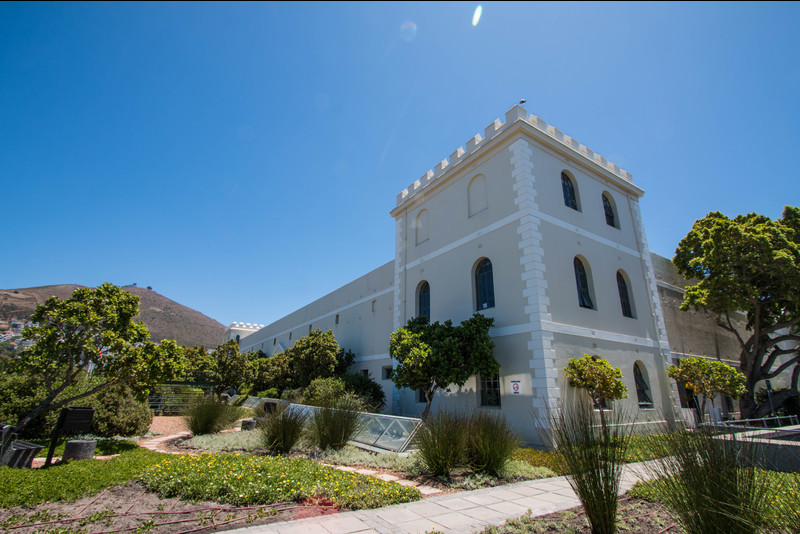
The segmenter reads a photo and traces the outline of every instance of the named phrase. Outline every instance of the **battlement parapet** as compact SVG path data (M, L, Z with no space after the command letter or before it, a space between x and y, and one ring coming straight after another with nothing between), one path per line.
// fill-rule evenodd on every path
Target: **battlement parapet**
M561 131L534 114L528 115L526 110L519 105L515 105L505 113L505 123L497 118L484 129L484 135L477 134L466 142L465 146L459 146L448 158L441 161L431 170L427 171L424 175L398 194L396 200L397 206L402 205L443 175L451 172L460 162L485 145L487 140L491 139L512 124L519 120L526 122L541 132L583 157L593 162L626 182L633 184L632 175L604 157Z
M264 324L249 323L239 322L234 322L228 327L232 329L234 328L241 329L252 330L254 331L264 327Z

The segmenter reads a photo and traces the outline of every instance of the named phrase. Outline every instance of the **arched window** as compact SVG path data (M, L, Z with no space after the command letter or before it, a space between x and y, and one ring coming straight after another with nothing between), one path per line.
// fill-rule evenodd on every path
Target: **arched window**
M637 361L634 365L634 376L638 403L639 407L647 409L653 408L653 402L646 370L641 362Z
M578 210L578 205L575 187L572 179L563 171L561 174L562 189L564 200L566 206L575 210Z
M475 270L476 306L478 310L495 307L493 284L493 278L491 261L487 259L483 259L477 265Z
M430 287L427 281L424 281L419 284L417 294L417 316L420 317L424 316L430 320Z
M417 216L415 223L416 238L415 242L417 245L423 243L429 239L429 215L427 210L422 210Z
M628 286L624 276L621 271L618 271L616 276L621 307L623 316L631 318L634 317L632 304L629 293Z
M602 195L602 200L606 221L607 225L618 228L617 220L613 202L609 196L605 192Z
M470 217L487 209L488 208L487 191L486 181L484 177L478 174L470 183L468 189L468 212Z
M574 269L579 301L579 305L582 307L592 309L594 308L591 296L588 276L583 262L577 257L574 260Z

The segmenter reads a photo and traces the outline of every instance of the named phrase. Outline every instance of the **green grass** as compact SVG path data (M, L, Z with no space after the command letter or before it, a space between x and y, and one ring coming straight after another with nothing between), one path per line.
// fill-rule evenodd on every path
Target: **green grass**
M72 501L98 492L108 487L126 483L136 478L149 466L156 463L166 455L138 447L133 450L122 452L119 457L108 460L87 460L70 462L53 466L47 469L15 469L7 467L0 467L0 509L21 505L31 506L46 501Z
M786 525L791 520L793 525L797 525L800 514L800 473L784 473L763 470L758 472L762 478L761 483L772 489L774 493L770 500L770 505L767 509L767 521L774 528L778 528L782 525ZM663 481L656 479L637 483L628 492L629 496L643 499L654 502L661 502L660 494Z
M523 461L534 467L541 467L548 468L559 476L566 474L561 468L562 462L561 455L554 451L544 451L536 449L524 447L519 447L512 455L512 459Z
M126 439L103 438L87 435L88 436L63 437L58 440L54 454L54 456L59 457L63 455L66 441L83 439L88 440L97 439L97 445L95 451L95 456L101 456L118 454L134 450L138 447L134 441ZM46 457L47 455L51 440L49 439L26 439L25 441L43 446L44 447L37 455L37 457Z
M253 505L302 500L314 496L326 497L344 508L353 509L372 508L418 500L421 496L418 490L357 473L340 471L303 458L259 457L235 454L202 455L197 457L187 456L171 456L152 466L141 477L147 487L165 497L177 497L189 500L209 500L240 505Z

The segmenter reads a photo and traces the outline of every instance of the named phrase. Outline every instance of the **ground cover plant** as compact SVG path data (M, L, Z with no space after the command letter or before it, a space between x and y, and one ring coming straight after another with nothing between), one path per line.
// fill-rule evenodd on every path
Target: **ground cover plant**
M304 458L261 457L235 454L212 455L204 454L199 456L173 456L165 458L145 471L141 478L147 488L165 497L179 497L190 500L205 500L240 505L253 505L302 500L314 497L323 497L342 507L352 509L371 508L418 500L422 497L418 490L376 478L351 472L344 472Z
M256 450L263 449L262 437L258 431L243 431L241 432L229 432L213 434L208 434L193 436L180 443L180 447L211 453L230 452L251 452Z
M133 450L122 452L119 457L108 460L88 460L69 462L58 464L46 469L15 469L7 467L0 467L0 509L20 505L31 506L45 501L74 500L84 496L93 494L111 486L126 483L136 478L148 467L159 462L166 455L138 447Z
M133 440L125 439L102 438L92 435L81 435L77 436L62 437L57 441L54 456L59 457L63 455L65 445L68 440L97 440L94 456L104 456L118 454L137 449L138 445ZM27 439L28 442L43 446L44 448L37 453L37 457L46 457L51 443L51 439Z

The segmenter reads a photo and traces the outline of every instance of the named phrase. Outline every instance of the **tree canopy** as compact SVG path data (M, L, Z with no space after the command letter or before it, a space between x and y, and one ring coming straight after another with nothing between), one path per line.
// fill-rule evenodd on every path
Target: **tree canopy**
M736 398L744 394L746 390L745 386L746 376L724 362L696 357L689 357L680 359L679 365L672 365L667 370L667 375L681 383L696 396L703 395L702 404L695 403L698 417L698 421L702 422L706 400L711 398L713 406L713 398L718 395L724 395Z
M181 372L184 364L182 350L174 340L163 340L158 345L149 341L149 332L144 324L133 320L138 313L139 297L106 282L96 289L79 288L66 301L53 297L37 307L31 316L32 325L23 329L23 338L34 342L31 346L19 352L19 357L11 363L15 370L39 377L44 387L45 395L29 412L17 421L16 426L23 429L31 420L48 410L56 409L117 384L125 384L138 391L147 390L161 381L172 378ZM88 374L92 376L92 388L65 395L71 385Z
M746 390L740 401L743 418L761 416L769 407L757 410L754 394L758 382L773 378L785 371L792 370L791 386L776 404L791 396L797 396L798 379L800 375L800 355L798 351L800 316L800 208L787 206L781 219L775 220L756 214L740 215L732 219L716 211L695 222L691 231L680 241L673 261L682 275L694 283L686 288L682 309L706 309L716 315L719 325L733 334L738 340L740 369L746 376ZM735 327L731 316L739 311L746 313L748 332L742 335Z
M500 366L493 356L494 345L489 334L489 330L493 324L494 320L477 313L456 327L449 320L442 324L438 322L428 323L427 317L419 317L409 320L406 326L391 334L390 345L390 356L398 362L392 373L392 381L399 388L409 388L423 391L426 399L426 406L421 417L427 417L435 393L440 389L448 392L451 385L463 386L470 377L475 375L492 376L498 372Z
M565 369L566 375L571 386L583 389L589 394L595 407L600 408L601 423L605 426L605 418L602 404L604 400L610 402L628 397L627 388L621 381L623 375L621 370L611 365L607 360L596 355L585 354L583 358L577 359L570 358L569 362Z

